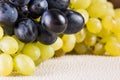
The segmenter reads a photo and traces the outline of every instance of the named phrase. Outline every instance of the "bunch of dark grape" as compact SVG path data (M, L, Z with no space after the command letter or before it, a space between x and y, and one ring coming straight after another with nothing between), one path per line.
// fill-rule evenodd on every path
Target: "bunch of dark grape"
M0 0L0 52L1 50L0 59L0 65L1 63L0 71L0 75L4 76L9 75L14 71L24 75L32 75L35 70L35 64L37 65L42 61L46 60L54 56L55 51L62 49L64 52L68 52L72 50L74 47L76 40L74 34L78 32L84 27L85 21L83 16L79 13L73 10L68 9L69 3L70 5L70 0ZM72 44L69 47L68 44Z

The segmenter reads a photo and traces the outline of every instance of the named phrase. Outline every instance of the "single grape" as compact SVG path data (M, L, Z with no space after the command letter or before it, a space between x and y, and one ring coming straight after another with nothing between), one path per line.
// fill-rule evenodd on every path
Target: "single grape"
M14 61L14 67L17 72L24 75L32 75L35 71L35 65L32 59L29 57L23 54L20 54L16 56L13 61Z
M86 25L89 32L96 34L98 34L102 29L102 25L99 19L95 18L90 18L87 23Z
M37 18L41 16L48 8L48 4L46 0L31 0L31 1L28 6L29 11L29 15L33 18Z
M86 45L83 43L77 43L74 48L74 49L77 54L86 54L87 50L88 50Z
M84 27L83 29L75 34L77 44L78 43L83 42L86 36L86 32Z
M36 44L39 48L41 52L41 56L40 57L41 61L44 61L48 59L53 57L55 53L54 49L50 46L42 44L39 42L36 43Z
M55 51L60 50L58 49L62 48L63 44L63 42L61 38L59 37L58 36L56 42L51 45L51 47L53 47Z
M56 51L55 52L54 56L57 57L58 57L62 56L66 54L67 53L62 50L64 49L60 49Z
M41 22L44 27L49 31L55 33L61 33L67 28L67 24L68 22L66 17L60 10L56 9L51 9L46 11L45 11L43 15L42 14Z
M72 10L67 10L66 9L65 14L67 17L68 21L68 25L65 31L63 32L66 34L73 34L78 32L84 27L85 21L83 16L79 13Z
M5 54L0 54L0 75L3 76L7 76L11 74L13 70L13 61L11 56L7 54L3 53Z
M75 35L63 35L62 40L63 40L63 44L62 48L64 52L68 52L72 51L75 45L76 41Z
M19 47L18 42L12 37L8 36L4 36L0 41L0 49L5 53L10 54L14 54L18 51Z
M33 43L29 43L25 45L22 51L23 53L24 54L28 56L33 60L34 60L34 61L39 59L40 55L40 50L38 46L37 46Z
M35 41L38 35L38 30L36 25L31 19L27 18L23 18L21 19L17 22L15 27L14 32L17 38L21 41L26 43Z
M57 40L57 34L47 31L41 24L39 24L38 29L38 35L37 40L42 43L48 45L54 44L53 43Z
M84 41L87 46L94 46L97 40L97 36L89 32L88 31L86 37Z

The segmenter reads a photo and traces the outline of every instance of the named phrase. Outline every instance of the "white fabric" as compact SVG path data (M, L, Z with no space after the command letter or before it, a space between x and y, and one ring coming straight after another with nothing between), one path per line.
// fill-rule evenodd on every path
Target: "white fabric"
M65 56L53 59L48 60L43 63L38 67L37 68L35 74L31 76L27 76L13 77L0 77L0 80L120 80L120 57L112 57L96 56L87 56L89 55L78 56L68 55L70 56Z

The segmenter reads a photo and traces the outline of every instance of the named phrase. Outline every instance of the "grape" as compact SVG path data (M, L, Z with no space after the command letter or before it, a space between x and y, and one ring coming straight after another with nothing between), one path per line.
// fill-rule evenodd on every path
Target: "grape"
M63 40L63 44L62 48L64 52L68 52L72 51L75 45L76 41L75 35L63 35L62 40Z
M75 46L74 50L75 50L77 54L86 54L87 50L88 50L86 45L83 43L77 43Z
M50 46L42 44L39 42L36 43L36 44L39 48L41 52L41 56L40 57L42 61L44 61L48 59L53 57L55 52L53 48Z
M38 32L36 24L30 19L28 18L23 18L21 19L17 22L15 27L14 30L16 37L21 41L26 43L35 41L38 35Z
M102 21L103 28L107 30L112 30L116 25L116 21L111 17L113 16L107 16L103 18ZM109 23L109 24L108 25L108 23Z
M106 3L108 1L106 0L91 0L91 4L102 3Z
M26 75L32 75L35 71L35 65L32 59L29 57L23 54L21 54L17 55L14 59L14 66L16 71L21 74Z
M51 9L55 8L54 9L66 10L69 5L70 1L71 0L47 0L50 10Z
M99 33L102 29L102 25L99 19L95 18L90 18L87 23L87 25L86 23L88 31L95 34Z
M32 43L29 43L25 45L22 51L23 53L24 54L28 56L33 60L35 61L35 60L39 59L40 55L40 51L39 47L36 46L36 45Z
M81 14L84 18L85 20L85 22L86 24L89 18L89 12L88 14L87 10L83 9L80 9L76 10L76 11Z
M78 43L83 42L86 36L86 32L84 27L82 30L75 34L77 44Z
M11 54L15 54L19 48L18 43L13 37L8 36L4 36L0 41L0 48L4 53Z
M62 49L63 43L63 42L61 38L59 37L58 36L56 42L51 45L51 47L53 47L55 51L60 49L61 47Z
M64 12L67 17L68 21L68 25L65 31L63 32L66 34L73 34L78 32L84 27L85 21L83 16L77 12L76 12L72 10L67 10Z
M108 41L105 46L105 50L110 54L108 55L115 56L120 56L120 43L117 41Z
M45 11L48 9L48 4L46 0L33 0L29 3L28 7L29 11L29 15L33 18L37 18L41 16L44 12Z
M38 41L44 44L49 45L54 43L57 39L57 34L47 31L40 23L38 27L38 33L39 31L37 38Z
M62 56L66 54L67 53L62 50L64 49L60 49L56 51L55 52L54 56L57 57L58 57Z
M2 27L0 25L0 38L1 40L4 35L4 31Z
M104 44L103 44L99 42L100 43L96 43L94 47L93 53L97 55L103 55L105 53Z
M90 6L91 2L91 0L70 0L70 7L74 9L86 9Z
M11 74L13 69L13 61L11 56L7 54L0 54L0 75L3 76L7 76Z
M91 46L95 45L95 44L97 40L97 36L89 32L88 32L86 37L84 41L87 46Z
M51 9L46 11L45 11L43 15L42 14L41 22L42 26L43 26L49 31L55 33L62 33L67 27L68 22L66 17L60 10L56 9Z
M101 18L109 14L111 15L113 14L110 14L108 10L109 10L109 8L107 4L106 3L102 3L96 2L98 3L93 4L87 9L91 17L100 18Z

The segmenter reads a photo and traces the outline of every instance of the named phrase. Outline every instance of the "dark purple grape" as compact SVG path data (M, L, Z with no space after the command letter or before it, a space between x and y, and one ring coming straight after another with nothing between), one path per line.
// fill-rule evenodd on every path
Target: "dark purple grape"
M63 10L66 10L69 5L70 1L71 0L47 0L50 10L52 8Z
M64 31L67 27L67 19L65 15L59 10L55 9L50 9L52 10L49 10L45 12L44 13L42 16L41 21L42 25L49 31L55 33L60 33L64 32Z
M26 18L19 20L16 25L14 30L15 34L20 41L21 39L21 41L26 43L35 41L37 37L38 33L38 31L37 27L34 22L30 19Z
M46 0L33 0L29 3L28 8L30 13L28 14L33 18L37 18L41 16L44 12L45 11L48 9L48 4Z
M9 2L16 6L23 6L27 5L30 1L31 0L9 0Z
M49 45L54 43L57 39L57 34L49 32L40 24L39 23L38 30L38 35L37 40L46 45Z
M15 23L18 17L18 13L16 9L16 8L9 4L4 2L0 2L0 24L4 26L8 26L9 27Z
M66 34L73 34L78 32L83 28L85 23L84 18L82 15L77 12L70 10L66 10L68 11L65 11L66 16L68 20L68 24L67 29L63 32Z

